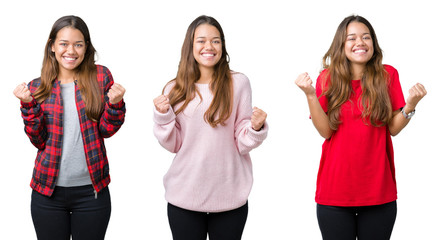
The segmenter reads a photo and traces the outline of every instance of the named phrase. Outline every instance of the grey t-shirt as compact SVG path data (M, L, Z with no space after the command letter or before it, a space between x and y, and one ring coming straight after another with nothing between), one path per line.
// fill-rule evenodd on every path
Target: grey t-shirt
M80 186L92 184L86 161L78 114L75 99L75 82L65 84L60 84L61 88L61 96L63 100L63 142L61 159L60 170L57 180L56 185L66 187Z

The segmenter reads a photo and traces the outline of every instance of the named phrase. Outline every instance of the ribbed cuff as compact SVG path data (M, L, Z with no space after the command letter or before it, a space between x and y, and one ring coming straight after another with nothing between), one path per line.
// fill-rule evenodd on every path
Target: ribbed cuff
M262 128L258 131L257 131L253 129L251 123L249 126L249 130L247 133L248 136L252 139L256 141L261 142L266 139L268 132L269 126L266 121L265 121Z

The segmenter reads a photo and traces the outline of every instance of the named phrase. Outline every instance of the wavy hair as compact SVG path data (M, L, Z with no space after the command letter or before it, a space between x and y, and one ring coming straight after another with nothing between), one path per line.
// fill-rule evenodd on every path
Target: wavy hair
M323 93L320 97L324 95L328 98L328 115L331 129L336 130L341 122L339 121L341 107L350 97L353 92L351 85L353 78L350 62L345 54L344 48L347 36L347 27L352 22L357 22L365 24L369 30L373 41L374 51L372 58L367 63L361 81L362 94L361 98L357 104L362 109L362 117L365 123L369 123L374 126L382 126L388 124L392 117L392 107L388 91L389 77L382 63L383 55L374 30L371 24L364 18L360 16L353 15L344 19L339 25L331 45L329 49L323 58L323 68L327 70L322 81Z
M210 89L214 96L212 101L208 109L204 115L204 120L214 128L219 124L224 126L226 121L230 116L232 111L233 93L233 86L231 72L229 66L229 56L226 50L224 33L219 23L213 17L202 15L195 19L188 27L181 51L181 57L176 78L168 82L174 84L168 95L169 100L172 107L182 102L184 103L174 112L177 115L182 112L188 105L190 101L194 99L196 92L202 98L195 85L201 76L198 64L194 57L193 52L194 35L197 27L203 24L208 24L213 26L219 31L222 45L222 55L219 61L214 67L214 72L210 85Z
M49 35L45 48L44 56L41 73L41 83L40 85L33 95L36 100L41 103L50 96L52 90L53 84L59 73L59 66L52 48L58 33L63 28L68 27L76 29L80 31L84 37L86 48L86 50L84 58L80 65L75 69L77 77L77 83L83 99L85 103L86 116L93 121L97 121L102 113L104 103L103 102L103 94L102 89L99 85L97 79L97 72L95 62L95 55L96 51L92 44L88 28L84 21L80 18L76 16L64 16L57 20L54 24Z

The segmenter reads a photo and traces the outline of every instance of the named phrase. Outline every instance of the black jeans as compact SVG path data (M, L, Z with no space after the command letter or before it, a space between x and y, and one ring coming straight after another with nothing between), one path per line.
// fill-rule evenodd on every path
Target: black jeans
M70 236L75 240L99 240L104 239L105 234L110 217L111 207L110 194L108 188L104 188L98 193L96 197L92 185L73 187L56 187L51 197L45 196L33 190L32 194L31 207L32 217L38 240L70 240Z
M239 240L241 238L247 218L248 210L248 206L247 202L244 206L230 211L215 213L197 212L183 209L168 203L168 214L169 222L173 237L174 240L206 240L207 234L209 234L209 240Z
M384 204L372 206L352 207L345 207L329 206L317 204L317 215L320 229L324 240L355 240L356 238L360 240L389 240L392 232L397 212L397 208L396 201Z

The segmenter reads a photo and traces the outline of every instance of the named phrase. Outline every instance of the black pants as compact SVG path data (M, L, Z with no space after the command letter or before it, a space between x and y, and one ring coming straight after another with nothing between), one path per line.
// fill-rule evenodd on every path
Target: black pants
M396 201L395 201L381 205L357 207L341 207L321 205L317 204L317 215L320 229L324 240L355 240L356 238L360 240L389 240L391 235L396 217L397 210Z
M168 217L170 226L174 240L206 240L207 234L209 234L209 240L237 240L241 239L244 227L247 219L248 210L248 206L247 202L244 206L230 211L215 213L197 212L183 209L168 203Z
M32 194L31 209L32 217L38 240L70 240L70 236L75 240L100 240L104 239L105 234L110 217L111 207L110 194L108 188L105 188L99 192L95 198L94 188L90 185L85 186L73 187L56 187L52 196L50 197L45 196L33 190Z

